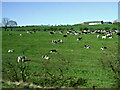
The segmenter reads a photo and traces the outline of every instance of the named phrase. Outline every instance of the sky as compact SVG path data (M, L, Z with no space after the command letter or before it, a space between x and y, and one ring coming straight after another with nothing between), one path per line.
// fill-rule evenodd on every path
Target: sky
M49 24L53 24L51 25L58 24L77 24L88 21L97 21L101 20L106 21L113 21L117 19L118 17L118 2L2 2L2 17L6 17L17 22L18 25L34 25Z

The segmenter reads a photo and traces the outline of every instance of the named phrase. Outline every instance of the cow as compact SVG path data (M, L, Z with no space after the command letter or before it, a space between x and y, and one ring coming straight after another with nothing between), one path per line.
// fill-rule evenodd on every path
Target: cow
M61 34L64 32L62 31L58 32Z
M23 34L20 34L20 36L23 36Z
M18 64L20 62L25 62L25 59L28 57L24 56L18 56L17 59Z
M117 33L118 36L120 36L120 33Z
M13 35L10 33L8 33L8 35Z
M82 39L82 37L78 37L80 38L77 38L77 41Z
M88 48L87 49L91 47L87 45L85 45L84 48Z
M114 37L112 36L108 36L109 39L110 37L110 39Z
M102 47L101 50L103 50L107 49L107 47Z
M67 35L63 35L63 37L67 37Z
M26 32L29 33L29 31Z
M104 35L103 34L102 39L106 39L106 35Z
M58 38L57 42L62 43L63 43L63 41L59 39Z
M97 38L100 38L100 35L97 35Z
M74 33L75 35L79 35L79 33Z
M14 49L9 49L8 52L14 52Z
M51 35L55 33L51 32L50 32Z
M53 40L52 41L53 44L57 44L57 41Z
M46 56L42 56L43 59L47 60L51 59L49 57L45 55Z
M50 50L50 53L54 53L57 52L55 49L54 50Z

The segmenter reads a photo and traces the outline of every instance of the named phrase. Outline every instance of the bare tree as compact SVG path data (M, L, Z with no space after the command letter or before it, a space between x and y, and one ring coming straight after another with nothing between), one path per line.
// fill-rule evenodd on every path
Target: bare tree
M17 24L17 22L12 20L10 20L7 18L2 18L2 23L4 26L6 32L8 26L10 26L11 27L11 31L12 31L12 27L18 25Z
M5 28L5 32L6 30L8 25L9 19L7 18L2 18L2 24L3 24Z
M17 22L12 20L11 19L8 23L8 26L10 26L12 32L12 27L15 26L17 26Z

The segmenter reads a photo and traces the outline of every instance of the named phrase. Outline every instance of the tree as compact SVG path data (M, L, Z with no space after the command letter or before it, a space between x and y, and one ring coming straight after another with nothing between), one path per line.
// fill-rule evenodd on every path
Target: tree
M8 25L9 19L8 18L4 18L3 17L2 22L5 28L5 32L6 30Z
M17 22L12 20L11 19L8 23L9 27L10 26L12 32L12 27L15 26L17 26Z
M9 18L2 18L2 23L4 26L6 32L8 26L10 26L12 28L12 27L17 25L17 22L12 20L9 20ZM11 30L12 30L13 29L11 29Z

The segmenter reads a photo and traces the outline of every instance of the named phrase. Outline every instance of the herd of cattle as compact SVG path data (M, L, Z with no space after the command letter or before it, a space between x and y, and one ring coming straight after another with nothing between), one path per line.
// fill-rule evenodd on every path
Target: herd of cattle
M79 35L86 34L95 34L98 36L95 38L99 38L106 39L106 38L111 39L113 38L113 34L115 34L119 36L120 36L120 34L118 30L111 31L107 30L98 30L92 31L88 30L84 30L80 33L74 30L72 31L73 30L69 30L64 33L67 33L62 36L65 38L69 35L72 34L76 36L81 36ZM26 60L27 57L25 56L18 56L17 58L17 62L21 62L19 61L23 62L30 61L32 60ZM61 39L57 39L59 40L52 40L53 45L54 44L63 43L63 40ZM55 32L57 31L51 31L49 32L51 36L52 35L53 35L58 33L63 34L63 31ZM51 58L50 57L46 55L45 55L43 56L42 57L42 58L47 60ZM58 51L54 49L55 50L51 50L48 52L52 53L56 53ZM89 49L91 47L88 45L84 45L84 49L85 48ZM36 32L37 31L31 32L33 31L27 31L28 34L32 34ZM105 47L102 47L99 49L103 50L107 49L107 47L103 46ZM14 49L9 49L8 52L11 53L9 52L14 52ZM79 41L83 38L82 37L78 37L77 40L78 41ZM19 35L22 37L24 35L20 33ZM10 32L8 35L12 35Z

